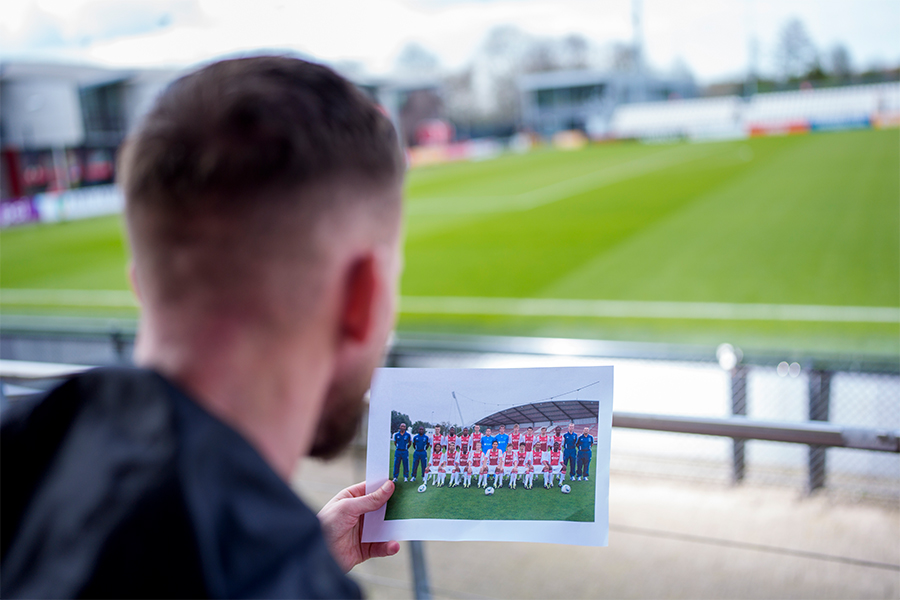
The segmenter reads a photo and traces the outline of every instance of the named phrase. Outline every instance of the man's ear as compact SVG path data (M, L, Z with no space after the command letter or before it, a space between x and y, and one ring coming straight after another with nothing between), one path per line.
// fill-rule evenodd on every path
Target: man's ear
M343 306L340 317L342 334L353 341L363 342L368 338L372 331L375 319L377 289L379 284L376 260L373 254L367 254L354 261L347 270Z
M134 261L130 260L127 267L128 277L132 290L135 295L137 299L139 304L142 304L142 300L140 287L139 287L136 273L136 269Z

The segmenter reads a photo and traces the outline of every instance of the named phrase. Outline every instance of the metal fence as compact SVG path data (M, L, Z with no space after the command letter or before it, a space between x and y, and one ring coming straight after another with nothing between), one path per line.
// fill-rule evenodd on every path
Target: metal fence
M859 500L896 503L900 498L900 459L896 440L900 427L900 365L894 361L864 357L804 357L774 354L742 356L738 349L582 340L406 334L395 339L386 362L391 367L488 367L567 366L609 364L616 366L611 472L727 484L740 483L786 486L810 492L821 490ZM0 338L0 359L99 365L130 362L135 326L129 321L4 318ZM728 429L733 426L766 425L776 428L767 436L758 429ZM798 433L825 437L797 437Z

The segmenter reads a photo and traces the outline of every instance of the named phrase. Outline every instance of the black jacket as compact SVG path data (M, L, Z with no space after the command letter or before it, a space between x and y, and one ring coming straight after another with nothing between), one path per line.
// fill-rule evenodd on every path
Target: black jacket
M0 431L0 517L0 594L4 597L304 597L329 598L360 597L359 588L342 572L329 553L317 519L242 436L211 415L156 372L134 369L99 369L71 378L37 403L12 406L3 413Z

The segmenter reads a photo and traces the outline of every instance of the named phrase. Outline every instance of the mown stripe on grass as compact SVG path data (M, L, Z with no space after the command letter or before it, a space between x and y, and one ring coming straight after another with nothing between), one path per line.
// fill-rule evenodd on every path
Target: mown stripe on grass
M517 194L490 196L436 197L418 199L407 204L406 210L409 215L439 215L493 213L529 210L625 180L709 156L718 150L710 146L680 146L671 149L644 156L622 163L612 165L581 175L558 181L536 189Z
M401 300L400 313L513 316L634 318L720 320L845 322L852 323L900 323L900 308L891 307L837 306L809 305L684 302L608 300L433 296L404 296Z

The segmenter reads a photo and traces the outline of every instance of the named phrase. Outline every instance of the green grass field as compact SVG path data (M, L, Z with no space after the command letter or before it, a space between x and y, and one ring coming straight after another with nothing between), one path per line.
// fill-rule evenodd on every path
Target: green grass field
M573 490L568 494L562 494L558 486L548 490L542 487L542 477L535 476L534 487L528 491L519 483L516 489L505 487L496 490L494 495L486 496L483 489L476 487L477 478L473 476L472 486L468 488L459 487L449 488L449 474L446 486L440 487L429 485L426 492L420 493L416 490L422 482L403 482L401 465L399 479L394 493L388 502L385 513L385 520L410 519L528 520L557 520L593 522L595 517L595 483L592 477L588 482L568 482ZM388 476L392 476L394 452L391 448ZM594 474L594 459L592 459L590 474ZM489 483L494 484L491 476Z
M748 349L781 349L812 353L868 353L900 357L900 140L897 129L776 137L714 143L645 145L634 143L592 145L578 151L542 150L485 161L420 168L411 172L407 181L406 264L402 286L400 330L537 335L714 344L728 341ZM2 231L0 237L0 302L4 313L127 315L136 312L121 295L65 295L45 290L126 290L126 251L117 219L107 218ZM765 305L763 317L748 318L738 313L749 305ZM694 303L715 303L726 315L713 318L715 311ZM766 317L799 306L789 317ZM831 307L825 319L818 307Z

